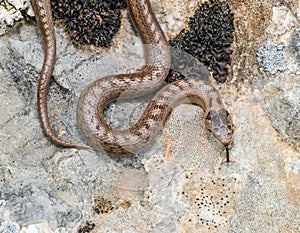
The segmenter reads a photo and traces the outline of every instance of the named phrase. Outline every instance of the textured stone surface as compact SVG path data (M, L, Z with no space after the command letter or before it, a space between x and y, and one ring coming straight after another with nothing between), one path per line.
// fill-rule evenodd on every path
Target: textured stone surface
M38 73L41 67L43 52L39 35L34 25L24 25L12 28L0 39L0 105L3 109L0 113L0 232L6 233L53 232L57 233L78 232L120 232L124 233L151 232L220 232L224 233L285 232L300 233L300 126L299 111L300 107L299 34L299 22L300 2L295 0L278 3L271 1L233 1L229 1L235 14L235 34L234 53L232 57L231 76L226 83L215 85L220 92L233 117L235 128L234 142L231 151L231 164L224 163L224 149L205 128L203 120L203 111L196 106L184 105L177 107L171 114L163 132L146 151L131 158L114 158L92 151L57 148L45 138L39 124L36 103L36 92ZM57 26L58 48L57 61L49 94L49 106L51 121L59 136L72 141L84 141L76 125L76 102L83 88L91 81L106 75L125 72L132 72L143 65L141 45L130 24L124 16L121 29L110 49L97 49L93 48L77 49L71 44L63 29ZM174 36L187 24L188 20L197 3L193 1L179 2L173 1L152 1L154 9L169 37ZM115 103L107 110L107 121L118 127L132 124L139 116L148 101L144 100ZM282 60L278 68L268 70L278 57L269 55L273 50L265 49L268 40L275 46L281 45Z
M0 35L4 35L7 30L7 29L15 24L20 20L24 18L24 16L22 12L26 15L34 16L33 15L33 11L30 2L30 0L1 0L0 3Z

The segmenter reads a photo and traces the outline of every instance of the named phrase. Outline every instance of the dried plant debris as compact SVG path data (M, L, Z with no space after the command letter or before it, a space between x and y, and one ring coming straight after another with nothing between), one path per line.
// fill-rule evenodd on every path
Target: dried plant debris
M225 82L228 74L228 65L230 64L231 60L230 56L232 52L230 48L233 41L233 34L234 30L233 17L230 7L227 2L216 0L211 0L199 6L194 15L189 22L189 27L181 31L177 37L170 42L171 46L183 50L198 59L213 72L213 75L217 82Z
M78 231L78 233L88 233L92 232L92 231L95 227L96 226L95 223L89 222L87 221L83 226L82 225Z
M125 8L126 6L125 0L118 1L102 0L104 1L88 0L51 0L51 4L54 18L63 20L72 39L78 44L84 45L91 44L100 47L109 47L113 37L119 30L121 23L121 9Z
M94 211L98 214L104 214L112 212L115 208L115 207L110 200L108 200L104 198L98 198L100 199L96 199L94 203L94 208L93 206Z

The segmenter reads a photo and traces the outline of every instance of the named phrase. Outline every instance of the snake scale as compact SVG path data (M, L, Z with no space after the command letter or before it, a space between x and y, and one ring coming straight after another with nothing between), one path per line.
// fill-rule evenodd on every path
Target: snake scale
M150 102L139 120L127 130L114 129L104 121L103 110L107 104L117 99L128 99L145 95L159 88L168 74L170 66L170 51L167 40L152 10L149 0L126 0L128 9L133 22L138 31L144 46L145 64L142 69L135 73L114 75L101 78L88 85L80 96L77 109L77 115L79 127L91 147L112 155L131 155L141 151L152 142L155 136L159 133L173 108L182 103L191 103L201 106L205 112L205 121L207 129L226 147L227 162L229 162L228 146L231 144L233 136L233 125L231 117L224 105L218 92L211 84L195 78L190 78L176 81L163 87ZM47 99L49 84L54 67L56 55L56 42L50 4L49 0L32 0L38 26L40 30L44 47L44 60L38 84L38 110L43 130L50 140L59 146L73 148L89 148L88 146L67 142L59 138L54 131L48 118Z

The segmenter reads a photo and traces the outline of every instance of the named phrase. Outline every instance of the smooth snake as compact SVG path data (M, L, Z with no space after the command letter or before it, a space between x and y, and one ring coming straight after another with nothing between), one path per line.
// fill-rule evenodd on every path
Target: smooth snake
M217 90L209 83L193 77L179 80L165 86L153 97L139 120L132 126L125 130L114 129L105 122L103 115L104 106L117 99L128 99L145 95L156 90L161 86L169 72L170 64L170 49L166 38L152 10L149 0L126 0L128 9L132 20L141 38L144 48L145 65L136 73L113 75L98 79L87 86L79 98L77 110L77 116L79 128L92 148L117 156L135 154L140 152L151 143L163 126L169 114L180 103L190 103L198 105L204 109L206 128L226 147L226 158L229 163L228 147L233 141L233 125L231 116L225 107ZM50 4L50 0L32 0L38 26L41 34L44 47L44 60L38 84L38 110L43 130L53 143L61 147L89 149L90 147L65 141L58 137L51 126L48 115L47 99L49 84L55 63L56 55L56 41Z

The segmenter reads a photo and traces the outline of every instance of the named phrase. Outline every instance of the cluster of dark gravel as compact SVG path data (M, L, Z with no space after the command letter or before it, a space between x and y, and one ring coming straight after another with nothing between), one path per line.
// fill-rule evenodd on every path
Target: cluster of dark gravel
M100 0L51 0L51 4L54 18L63 20L71 37L76 43L81 45L92 44L99 47L109 47L113 37L119 30L121 22L121 9L125 9L126 5L125 0L120 0L116 1L106 0L98 1Z
M233 41L233 34L234 30L233 17L230 7L227 2L216 0L211 0L199 6L194 15L190 20L188 29L183 29L176 38L173 39L170 43L172 47L176 47L177 49L181 49L190 54L199 60L213 72L213 75L217 82L225 82L228 74L228 65L230 64L231 60L230 56L232 52L230 48Z

